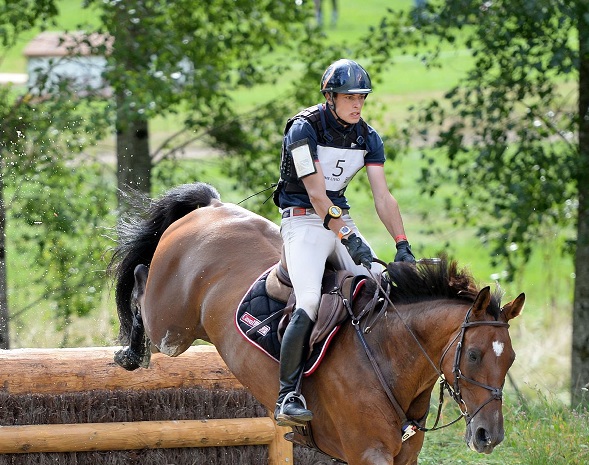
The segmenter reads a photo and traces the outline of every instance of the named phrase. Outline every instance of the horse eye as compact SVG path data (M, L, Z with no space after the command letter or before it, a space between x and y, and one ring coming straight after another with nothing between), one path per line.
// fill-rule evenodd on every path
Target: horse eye
M468 350L467 354L469 363L470 362L476 362L479 360L479 356L480 356L479 352L475 350Z

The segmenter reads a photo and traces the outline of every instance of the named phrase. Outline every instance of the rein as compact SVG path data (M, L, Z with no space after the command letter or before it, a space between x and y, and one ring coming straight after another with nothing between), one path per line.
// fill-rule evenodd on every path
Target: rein
M342 295L344 305L346 308L351 318L352 324L367 355L380 382L389 400L401 419L403 424L407 423L407 418L404 411L396 399L390 388L386 382L377 361L372 352L364 336L364 333L360 327L360 321L362 317L373 309L377 301L380 290L377 288L374 296L367 306L362 310L358 316L354 316L351 306L350 301Z
M438 366L436 366L414 333L404 320L389 297L390 281L385 291L376 276L367 268L377 287L375 295L358 316L354 316L349 299L342 295L343 302L351 318L352 324L365 351L372 365L376 375L391 404L402 422L402 442L406 441L418 431L425 432L439 430L454 424L464 417L468 425L478 412L489 403L494 400L501 400L503 395L503 386L496 388L479 382L464 375L460 369L460 363L466 330L471 327L480 326L509 327L508 323L497 321L469 321L472 310L472 305L468 310L459 331L443 352ZM374 309L380 294L392 308L421 351L440 379L440 391L437 415L434 425L430 428L422 426L428 415L427 411L420 420L408 420L406 415L387 383L378 364L363 334L368 333L386 309L385 303L380 311L363 332L360 326L360 319ZM490 397L476 409L471 416L462 397L459 383L460 379L490 391ZM459 406L462 415L450 422L438 427L444 400L444 390L447 390L450 396ZM449 350L458 340L452 371L454 378L453 386L446 380L442 370L442 363ZM377 258L373 259L386 267L387 264Z

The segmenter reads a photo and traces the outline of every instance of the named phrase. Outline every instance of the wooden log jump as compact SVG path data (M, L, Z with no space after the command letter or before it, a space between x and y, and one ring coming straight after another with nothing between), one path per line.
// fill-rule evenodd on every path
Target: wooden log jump
M212 346L194 346L176 359L153 353L149 370L141 368L130 373L113 363L113 355L117 347L71 349L21 349L0 351L0 385L3 391L11 395L26 394L58 394L104 390L154 390L170 388L243 389ZM88 423L9 426L0 426L0 454L15 453L104 451L166 448L268 445L268 465L293 464L293 445L282 437L291 429L280 427L269 417L256 418Z
M10 426L0 428L0 453L67 452L147 449L160 448L203 447L212 447L246 445L267 445L275 441L274 424L270 418L260 418L205 420L151 421L120 423L94 423L78 424Z
M157 353L152 355L149 369L142 368L129 372L116 365L112 357L120 347L81 348L71 349L17 349L0 352L0 380L3 390L11 394L55 394L96 390L125 390L203 387L209 389L215 388L226 389L243 389L243 387L231 373L213 346L200 345L191 347L179 357L170 357Z

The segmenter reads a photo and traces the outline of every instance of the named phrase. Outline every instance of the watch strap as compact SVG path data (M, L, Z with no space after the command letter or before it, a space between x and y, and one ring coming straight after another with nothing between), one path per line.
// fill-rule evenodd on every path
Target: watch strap
M329 212L328 212L324 219L323 224L324 228L329 230L330 229L328 225L330 220L333 218L330 214Z

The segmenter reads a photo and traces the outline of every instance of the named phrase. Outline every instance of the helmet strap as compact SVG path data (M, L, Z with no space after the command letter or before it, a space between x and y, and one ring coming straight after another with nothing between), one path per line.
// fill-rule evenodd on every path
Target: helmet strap
M331 99L331 103L328 99L327 101L328 107L332 110L335 116L337 121L344 126L347 126L351 123L349 123L344 120L340 118L337 112L334 95L334 92L329 92L330 97Z

